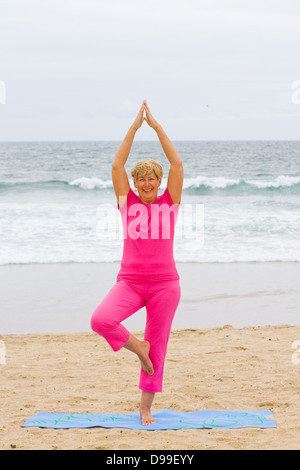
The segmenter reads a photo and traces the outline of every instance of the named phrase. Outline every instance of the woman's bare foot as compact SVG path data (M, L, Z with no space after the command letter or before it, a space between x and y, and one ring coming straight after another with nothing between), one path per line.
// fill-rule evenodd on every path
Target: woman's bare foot
M154 399L155 393L153 392L142 391L140 406L140 419L142 420L142 424L145 426L156 422L156 420L152 417L151 412L151 407Z
M156 423L156 420L152 417L151 412L149 409L140 409L140 419L142 420L142 424L145 426L151 424Z
M142 369L149 375L153 375L154 373L154 368L149 356L150 348L150 343L147 341L142 341L140 354L138 356L140 360Z
M153 375L154 373L154 368L149 356L150 348L150 344L147 340L141 341L139 340L132 335L130 333L130 337L129 339L124 345L125 348L135 353L139 357L141 364L143 370L149 375Z

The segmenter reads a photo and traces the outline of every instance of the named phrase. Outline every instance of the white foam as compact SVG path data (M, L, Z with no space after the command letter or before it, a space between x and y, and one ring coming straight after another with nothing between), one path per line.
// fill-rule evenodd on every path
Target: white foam
M94 177L89 178L87 177L81 177L77 179L68 183L72 186L77 186L81 188L86 190L97 189L104 189L112 187L112 181L110 180L101 180L100 178Z
M211 187L209 188L215 189L219 189L217 188L223 189L230 186L236 185L240 183L240 179L231 179L220 176L216 177L209 177L200 175L193 178L186 178L184 181L183 189L194 188L198 188L202 186Z
M273 188L286 187L290 187L296 184L300 184L300 177L295 177L283 175L279 175L276 179L271 181L263 180L247 180L246 183L254 186L261 189L266 188L270 188L275 187Z

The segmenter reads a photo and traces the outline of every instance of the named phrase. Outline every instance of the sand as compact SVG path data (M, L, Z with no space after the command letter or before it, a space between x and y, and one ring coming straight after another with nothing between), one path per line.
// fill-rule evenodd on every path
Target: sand
M271 409L277 424L276 429L150 431L96 428L90 429L57 430L21 427L28 418L32 418L37 411L56 412L126 413L138 411L140 392L138 386L140 367L138 359L126 349L115 354L104 340L90 330L90 315L114 283L119 267L119 263L62 263L0 266L0 449L35 449L172 450L230 449L300 449L300 342L297 350L292 348L293 343L300 340L299 294L300 290L300 263L177 263L181 279L182 296L173 324L165 367L164 391L156 395L153 411L169 408L179 411L244 409L249 410ZM142 309L125 322L125 326L142 338L146 312Z
M138 382L140 366L138 360L132 353L123 349L114 354L104 339L92 332L54 333L50 334L1 335L0 339L6 350L6 364L0 364L0 393L1 397L0 432L0 449L48 450L187 450L260 449L277 450L300 449L300 365L292 345L294 341L300 340L300 326L281 325L238 328L227 326L216 328L188 329L174 329L171 334L165 368L164 391L156 395L153 411L167 408L182 411L206 410L213 409L224 410L235 409L254 410L271 409L277 424L277 429L229 429L162 431L145 431L99 428L60 430L20 427L24 422L38 411L57 412L125 413L138 411L139 397ZM142 338L142 332L137 332L137 337Z

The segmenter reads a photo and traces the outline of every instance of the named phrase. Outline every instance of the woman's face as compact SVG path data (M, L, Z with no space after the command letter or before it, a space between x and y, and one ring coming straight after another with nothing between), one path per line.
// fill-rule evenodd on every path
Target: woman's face
M156 201L159 187L161 183L161 181L157 179L156 175L152 172L151 174L139 177L134 183L134 184L138 191L141 200L144 204L148 204Z

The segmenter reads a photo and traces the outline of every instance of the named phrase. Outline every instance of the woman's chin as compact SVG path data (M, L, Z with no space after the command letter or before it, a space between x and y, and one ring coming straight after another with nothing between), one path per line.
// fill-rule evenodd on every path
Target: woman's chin
M148 192L142 191L139 195L142 202L147 203L155 202L155 201L157 198L157 193L154 192L156 191L150 191Z

